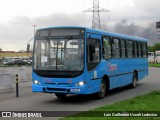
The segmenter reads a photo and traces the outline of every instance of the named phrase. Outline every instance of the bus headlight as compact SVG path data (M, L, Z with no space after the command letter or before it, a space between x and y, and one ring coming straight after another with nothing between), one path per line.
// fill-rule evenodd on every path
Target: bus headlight
M42 84L37 80L33 80L33 83L38 85Z
M75 82L75 86L82 86L86 84L86 82L85 81L81 81L76 83Z

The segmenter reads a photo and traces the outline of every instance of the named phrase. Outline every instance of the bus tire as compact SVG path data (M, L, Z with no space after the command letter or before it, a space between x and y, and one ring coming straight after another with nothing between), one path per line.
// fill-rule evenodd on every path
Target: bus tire
M66 94L62 93L55 93L56 97L62 99L66 97Z
M131 88L135 88L137 86L138 78L136 73L134 71L133 76L132 83L131 84Z
M107 85L106 87L106 82L104 78L103 78L101 83L100 86L100 90L97 94L97 97L100 99L104 98L106 96L106 92L107 88L106 89Z

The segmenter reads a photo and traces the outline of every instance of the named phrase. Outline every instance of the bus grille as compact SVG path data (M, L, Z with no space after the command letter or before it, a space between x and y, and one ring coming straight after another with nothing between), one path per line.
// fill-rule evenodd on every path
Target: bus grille
M46 88L47 90L52 91L66 91L66 89L64 88Z
M49 84L58 85L71 85L68 83L51 83L47 82L49 83L45 82L45 84Z

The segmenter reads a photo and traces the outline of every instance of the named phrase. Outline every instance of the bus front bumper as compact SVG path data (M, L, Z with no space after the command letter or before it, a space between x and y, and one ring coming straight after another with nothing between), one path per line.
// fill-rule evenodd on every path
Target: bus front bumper
M45 86L39 85L32 83L32 92L36 92L51 93L58 93L73 94L88 94L87 90L88 92L88 90L86 85L75 87L64 87L58 86L60 87L55 86L57 87L51 86Z

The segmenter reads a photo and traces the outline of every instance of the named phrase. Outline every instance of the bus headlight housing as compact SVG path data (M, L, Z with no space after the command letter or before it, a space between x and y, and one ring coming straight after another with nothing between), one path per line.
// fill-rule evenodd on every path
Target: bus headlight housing
M42 84L37 80L33 80L33 83L38 85Z
M82 86L86 84L86 81L82 81L75 83L75 86Z

